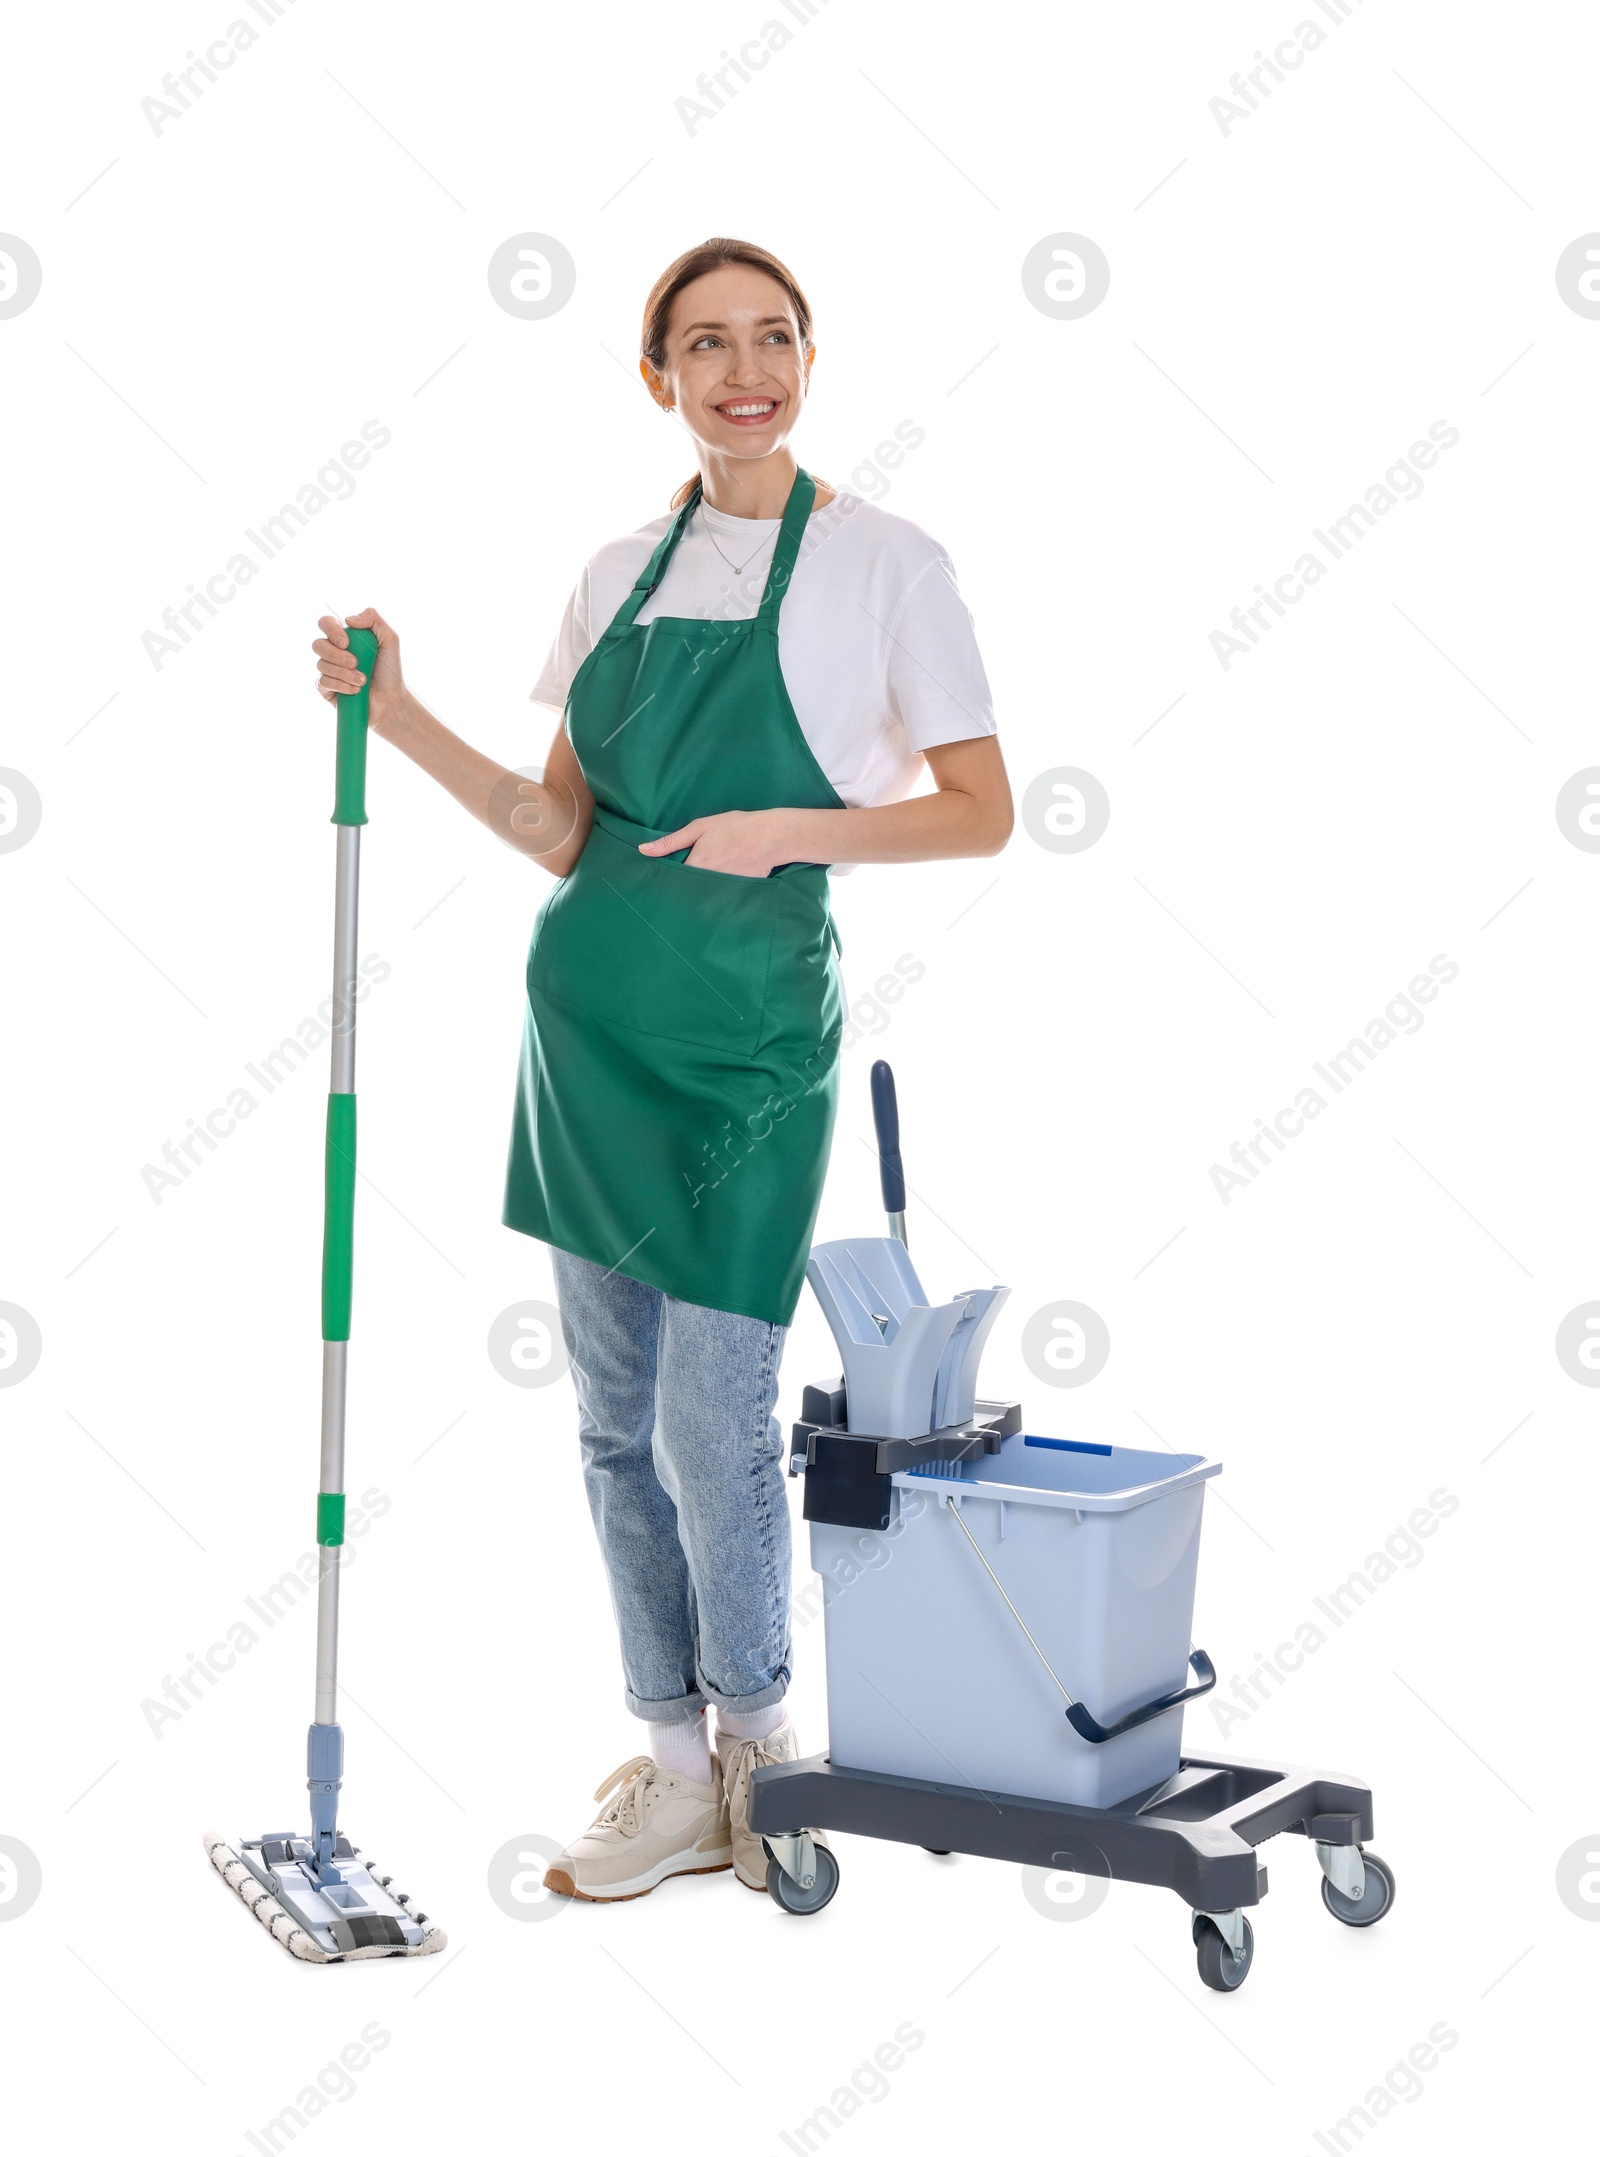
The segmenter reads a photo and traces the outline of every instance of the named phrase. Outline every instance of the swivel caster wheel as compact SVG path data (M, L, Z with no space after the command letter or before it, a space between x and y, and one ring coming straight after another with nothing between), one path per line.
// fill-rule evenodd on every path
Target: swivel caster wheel
M789 1914L806 1915L820 1911L832 1898L839 1882L839 1867L831 1851L819 1844L815 1848L815 1873L812 1886L808 1889L802 1888L784 1869L776 1858L769 1857L766 1880L767 1891L774 1901Z
M1354 1899L1339 1891L1326 1876L1322 1881L1322 1898L1328 1911L1343 1924L1362 1929L1378 1922L1392 1907L1396 1891L1394 1876L1386 1862L1363 1851L1364 1876L1362 1897Z
M1254 1939L1248 1919L1242 1919L1242 1952L1235 1954L1221 1933L1208 1917L1198 1912L1193 1919L1192 1934L1196 1946L1198 1971L1203 1983L1213 1990L1229 1992L1239 1989L1248 1974L1253 1960Z

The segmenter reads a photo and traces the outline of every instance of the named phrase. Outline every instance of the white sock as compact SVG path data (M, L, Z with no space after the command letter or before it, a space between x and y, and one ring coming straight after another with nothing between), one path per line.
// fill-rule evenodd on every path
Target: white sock
M649 1752L656 1764L668 1772L683 1776L696 1784L708 1785L713 1781L706 1716L702 1708L692 1719L646 1724Z
M741 1741L764 1739L778 1729L785 1719L785 1702L781 1699L762 1708L745 1713L736 1713L719 1707L717 1713L718 1732Z

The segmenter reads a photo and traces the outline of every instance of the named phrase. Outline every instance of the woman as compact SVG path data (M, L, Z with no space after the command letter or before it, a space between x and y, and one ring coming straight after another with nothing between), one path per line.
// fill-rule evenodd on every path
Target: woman
M693 438L699 467L665 516L599 550L582 575L533 698L565 712L541 783L518 778L451 735L403 686L396 633L369 608L349 621L377 633L370 723L482 820L560 879L536 923L503 1219L549 1244L579 1405L585 1480L621 1636L627 1707L646 1723L648 1747L600 1786L600 1815L545 1874L549 1888L584 1900L626 1900L676 1874L726 1871L760 1889L766 1860L746 1821L751 1768L798 1755L783 1703L789 1679L790 1534L775 1403L780 1356L801 1286L832 1133L842 1008L826 866L994 854L1007 841L1013 813L981 662L943 550L915 526L808 477L789 451L815 358L808 302L784 265L760 247L719 238L683 254L658 280L645 309L640 370L650 394ZM343 628L329 616L314 647L326 698L361 684ZM908 799L925 759L936 790Z

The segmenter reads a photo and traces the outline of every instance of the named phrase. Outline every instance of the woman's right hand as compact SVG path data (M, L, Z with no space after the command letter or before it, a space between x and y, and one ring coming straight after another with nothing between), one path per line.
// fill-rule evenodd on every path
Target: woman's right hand
M352 694L365 679L348 647L347 627L372 629L378 641L378 653L372 672L369 701L369 725L372 731L384 736L392 724L406 695L402 674L398 635L371 607L349 617L347 626L331 615L320 618L318 626L322 634L311 646L317 657L319 693L332 704L340 694Z

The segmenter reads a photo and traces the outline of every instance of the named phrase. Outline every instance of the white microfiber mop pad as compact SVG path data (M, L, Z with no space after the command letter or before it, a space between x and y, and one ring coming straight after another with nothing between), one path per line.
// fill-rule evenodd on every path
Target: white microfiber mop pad
M340 1950L326 1949L257 1878L235 1847L220 1835L210 1831L202 1837L207 1856L220 1876L280 1945L300 1961L322 1963L428 1955L444 1950L448 1940L442 1928L412 1906L410 1899L357 1848L352 1858L367 1871L376 1887L422 1932L420 1941L409 1946L378 1945Z

